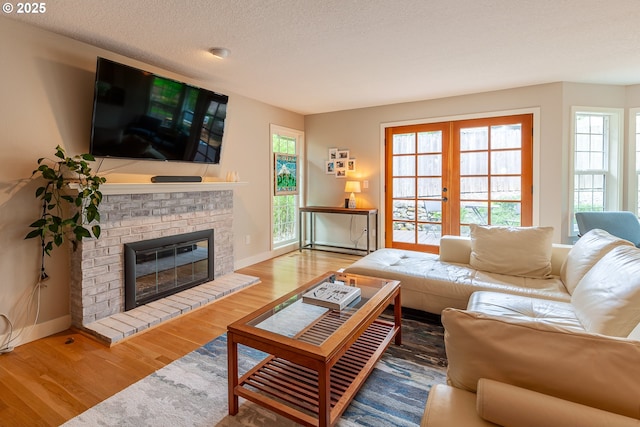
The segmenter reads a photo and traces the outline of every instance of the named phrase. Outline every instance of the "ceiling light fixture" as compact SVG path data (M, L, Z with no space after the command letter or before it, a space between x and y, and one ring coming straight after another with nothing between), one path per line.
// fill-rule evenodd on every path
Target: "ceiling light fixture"
M209 51L212 55L218 58L223 59L229 56L230 52L230 50L226 48L218 47L214 48L211 48Z

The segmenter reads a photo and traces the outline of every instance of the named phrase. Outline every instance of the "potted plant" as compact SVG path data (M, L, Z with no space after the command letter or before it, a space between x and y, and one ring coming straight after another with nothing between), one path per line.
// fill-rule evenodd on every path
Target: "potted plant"
M33 229L26 235L25 239L40 238L42 243L42 262L41 279L47 278L44 268L44 261L45 255L50 256L53 249L62 245L66 239L70 242L74 250L83 238L92 236L99 238L101 230L99 223L100 219L99 206L102 200L102 194L98 188L107 180L93 173L88 163L95 160L91 154L68 156L62 147L56 146L55 159L42 158L38 159L38 168L34 170L32 176L41 176L45 181L43 185L37 188L35 196L42 201L42 216L29 226ZM70 189L70 184L75 184L74 188Z

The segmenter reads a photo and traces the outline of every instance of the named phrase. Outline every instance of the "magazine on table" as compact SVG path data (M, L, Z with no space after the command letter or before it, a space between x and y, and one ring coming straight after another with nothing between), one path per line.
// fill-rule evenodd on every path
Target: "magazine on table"
M362 294L360 288L337 283L328 282L324 282L303 295L303 302L311 304L318 305L332 309L342 310Z

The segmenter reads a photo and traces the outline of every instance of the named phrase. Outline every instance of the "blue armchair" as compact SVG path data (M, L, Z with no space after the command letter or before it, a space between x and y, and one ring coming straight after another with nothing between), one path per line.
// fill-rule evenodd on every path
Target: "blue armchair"
M602 229L615 236L628 240L638 247L640 247L640 223L637 216L631 212L625 211L607 211L603 212L577 212L575 215L579 231L579 235L583 235L592 229Z

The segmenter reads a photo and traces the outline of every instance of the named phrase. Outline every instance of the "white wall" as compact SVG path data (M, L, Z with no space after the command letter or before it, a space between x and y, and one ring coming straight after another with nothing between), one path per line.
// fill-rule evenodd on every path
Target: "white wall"
M151 175L205 175L211 177L224 177L227 171L235 170L247 184L234 191L234 226L236 267L243 266L244 260L267 259L270 255L270 202L268 181L270 140L269 127L271 123L303 130L304 120L302 116L180 76L128 58L11 20L0 18L0 50L3 64L0 68L0 145L2 152L0 159L0 272L2 279L0 291L0 314L5 314L16 323L14 327L21 329L27 324L18 314L26 308L25 300L31 292L38 276L40 246L36 239L24 241L29 224L39 217L40 205L33 195L38 183L29 179L39 157L53 156L55 146L60 144L71 154L88 152L96 57L101 56L230 95L228 118L224 140L221 165L208 167L181 163L177 164L107 160L99 164L99 172L111 182L148 182ZM47 272L51 277L41 295L41 307L38 325L29 335L25 333L17 343L25 342L63 330L69 325L69 258L66 250L57 250L47 261ZM0 344L4 341L6 329L0 318ZM245 235L251 235L251 244L245 244Z

